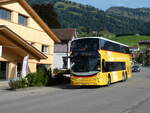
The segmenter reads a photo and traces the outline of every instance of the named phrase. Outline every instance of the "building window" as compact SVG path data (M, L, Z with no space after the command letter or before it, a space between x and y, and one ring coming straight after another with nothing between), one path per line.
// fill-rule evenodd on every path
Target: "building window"
M18 24L25 25L26 27L27 24L27 20L29 18L20 14L19 15L18 20Z
M44 53L48 53L48 46L46 45L42 45L42 50L40 50Z
M7 20L11 20L11 11L8 10L3 8L0 8L0 18L3 19Z

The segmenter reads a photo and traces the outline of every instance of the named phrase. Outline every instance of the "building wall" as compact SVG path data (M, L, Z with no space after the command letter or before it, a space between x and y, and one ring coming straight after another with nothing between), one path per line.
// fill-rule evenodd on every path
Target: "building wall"
M70 51L71 41L77 37L75 36L73 36L72 40L68 41L68 43L64 44L55 44L54 59L54 68L63 69L63 63L64 65L63 58L63 57L67 57L70 56ZM67 69L70 69L71 65L70 59L68 57L67 64ZM62 47L64 48L60 50L59 48Z
M63 58L63 57L67 57L70 56L70 49L71 41L69 41L67 45L66 43L66 47L62 49L65 49L60 52L61 51L55 51L54 54L54 68L63 69L63 63L64 65ZM71 66L70 61L70 60L68 57L67 62L67 69L70 69L70 64ZM62 46L60 45L64 46L64 44L56 44L55 47L58 48Z
M44 54L48 57L47 59L38 61L33 59L31 60L30 58L29 63L29 67L31 72L35 72L36 70L36 64L47 64L52 65L53 63L54 42L49 35L45 32L44 31L37 22L33 19L32 18L18 2L12 2L12 3L0 5L0 7L2 7L12 11L11 14L11 21L2 19L0 19L0 25L4 25L6 26L22 38L31 44L36 48L41 51L42 47L42 45L44 45L48 46L48 53L46 53ZM5 52L3 51L5 55L5 59L4 57L0 57L0 61L7 61L16 60L15 58L18 56L14 55L10 54L12 53ZM27 26L21 25L18 24L18 14L21 14L28 17L27 22ZM23 58L22 59L23 61Z
M0 19L0 25L5 25L14 32L20 36L25 40L31 43L33 43L33 46L37 48L37 49L41 51L41 49L42 45L46 45L49 46L49 51L46 55L48 56L48 58L45 62L45 60L41 60L43 61L39 63L44 63L46 62L50 64L50 62L53 62L49 60L52 60L54 46L54 42L44 31L38 24L35 20L31 18L31 17L24 9L19 3L12 3L10 4L5 4L0 6L1 7L8 8L6 9L12 10L12 21L8 21L6 20ZM27 26L21 25L18 24L18 14L20 14L24 15L28 17L28 24Z
M21 14L26 16L29 17L29 24L28 22L29 27L39 30L43 31L43 29L36 23L34 19L31 18L31 17L25 9L17 2L11 2L13 3L9 3L0 5L0 7L3 7L11 11L12 11L12 19L14 23L18 23L18 14Z
M67 57L67 53L54 53L54 68L63 69L63 57Z

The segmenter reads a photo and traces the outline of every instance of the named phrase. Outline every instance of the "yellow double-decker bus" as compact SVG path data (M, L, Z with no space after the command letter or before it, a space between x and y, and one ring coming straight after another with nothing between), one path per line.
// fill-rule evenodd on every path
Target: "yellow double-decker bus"
M71 59L71 85L80 85L78 86L87 85L108 85L108 86L112 83L114 83L120 81L125 81L132 76L131 67L131 57L130 55L128 46L114 41L112 41L102 37L88 37L86 38L80 38L76 39L71 42L71 49L70 47L71 53L70 57Z

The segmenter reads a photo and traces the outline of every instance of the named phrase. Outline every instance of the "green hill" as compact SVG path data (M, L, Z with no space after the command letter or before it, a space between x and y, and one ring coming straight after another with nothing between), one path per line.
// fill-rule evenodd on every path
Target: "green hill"
M72 2L68 0L27 0L27 2L33 6L36 4L47 4L51 3L55 9L55 10L57 13L59 22L63 28L77 28L79 31L85 29L83 30L87 29L86 33L87 32L92 31L96 31L98 32L102 30L106 30L115 34L141 34L145 35L149 34L150 36L150 8L139 8L135 9L122 7L114 7L110 8L106 11L103 11L93 7L92 6L84 5L78 3Z
M106 14L107 18L105 19L108 19L106 23L107 29L111 32L115 33L116 34L141 34L145 35L150 34L149 30L150 28L150 8L135 8L135 9L123 7L113 7L109 8L106 12Z
M124 17L132 19L141 20L144 22L149 22L150 20L150 8L135 8L135 9L123 7L112 7L110 8L106 11L107 15L121 16Z
M150 40L150 36L121 36L119 37L114 37L110 40L112 40L125 44L129 46L137 45L139 41L146 40Z

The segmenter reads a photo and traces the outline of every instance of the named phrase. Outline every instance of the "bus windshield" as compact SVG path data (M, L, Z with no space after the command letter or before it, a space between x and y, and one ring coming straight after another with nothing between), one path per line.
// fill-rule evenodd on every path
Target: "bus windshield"
M87 72L96 71L100 71L98 70L99 68L99 61L100 63L99 58L90 57L88 56L89 57L85 56L77 56L79 57L74 57L72 61L72 71L77 73L78 72Z
M88 39L84 39L74 40L71 44L71 53L72 51L71 58L71 64L72 62L71 68L72 72L77 73L83 73L81 72L85 73L86 71L86 73L98 71L100 63L99 65L100 60L99 62L100 57L99 59L99 54L97 50L99 49L99 39L93 38L86 38Z
M74 40L71 44L71 51L95 51L99 49L99 39L93 38L86 38L88 39L84 39Z

